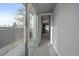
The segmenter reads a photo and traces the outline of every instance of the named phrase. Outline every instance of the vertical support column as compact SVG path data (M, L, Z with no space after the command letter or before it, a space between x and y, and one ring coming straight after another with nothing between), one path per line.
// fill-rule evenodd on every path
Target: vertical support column
M24 30L25 34L25 56L28 56L28 24L27 13L27 6L28 4L26 2L25 6L26 10L25 8L26 12L24 13L26 13L25 18L25 32Z
M41 19L41 15L39 14L38 22L39 24L39 29L38 27L39 31L39 42L40 44L42 37L41 39L42 35L41 37L42 33L41 31L42 29Z

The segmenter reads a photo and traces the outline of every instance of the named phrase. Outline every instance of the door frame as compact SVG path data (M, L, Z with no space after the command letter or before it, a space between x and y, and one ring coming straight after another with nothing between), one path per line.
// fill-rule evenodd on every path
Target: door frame
M53 42L53 39L52 34L53 36L52 28L53 30L52 25L53 21L52 23L53 17L52 19L53 14L51 13L42 13L38 15L40 15L40 19L41 21L41 16L46 15L50 15L51 16L50 23L49 29L50 28L49 30L50 34L49 33L50 38L48 39L50 39L50 43L52 46ZM41 24L41 28L42 30L42 26ZM42 34L42 33L41 32L41 34ZM41 39L40 38L40 40L41 40Z

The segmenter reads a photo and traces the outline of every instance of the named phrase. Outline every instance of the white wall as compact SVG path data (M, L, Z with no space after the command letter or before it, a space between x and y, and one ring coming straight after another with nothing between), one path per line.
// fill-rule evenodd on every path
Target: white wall
M38 45L40 43L41 39L41 31L42 29L41 18L40 14L38 14Z
M38 38L39 32L39 31L38 27L39 29L38 25L39 27L38 21L39 23L38 18L38 14L36 14L34 20L34 29L33 30L34 34L33 32L34 38L34 46L37 47L39 42L39 36Z
M60 55L75 55L73 56L78 55L79 55L79 4L57 4L55 9L54 10L53 16L54 18L53 24L54 23L53 25L56 27L57 31L57 38L56 40L57 44L56 42L57 46L56 46L58 51Z

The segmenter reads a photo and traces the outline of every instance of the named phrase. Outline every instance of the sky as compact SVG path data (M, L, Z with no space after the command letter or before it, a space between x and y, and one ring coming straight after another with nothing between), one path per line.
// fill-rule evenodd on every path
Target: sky
M16 22L16 20L14 18L15 14L16 16L16 11L24 6L20 3L0 3L0 26L5 25L7 25L12 26L14 22Z

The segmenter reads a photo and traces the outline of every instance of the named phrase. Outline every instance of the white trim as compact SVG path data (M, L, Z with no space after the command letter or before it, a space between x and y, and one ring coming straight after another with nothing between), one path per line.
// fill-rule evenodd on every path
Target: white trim
M52 28L53 17L52 19L53 14L49 14L51 15L51 18L50 23L51 21L50 30L50 43L53 44L53 26Z
M58 56L61 56L59 52L58 51L58 50L53 42L53 47L56 52Z
M50 44L53 44L53 27L51 25L50 32L51 30L50 35Z

